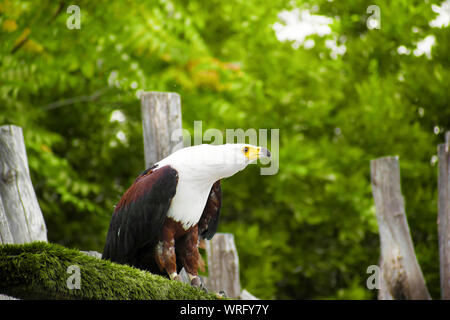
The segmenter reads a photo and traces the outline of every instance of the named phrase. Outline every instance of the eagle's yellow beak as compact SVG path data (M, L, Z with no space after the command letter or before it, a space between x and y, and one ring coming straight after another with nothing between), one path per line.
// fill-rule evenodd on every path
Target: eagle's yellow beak
M271 154L269 150L268 149L263 147L258 147L248 146L243 149L246 156L250 161L255 160L261 158L270 158Z

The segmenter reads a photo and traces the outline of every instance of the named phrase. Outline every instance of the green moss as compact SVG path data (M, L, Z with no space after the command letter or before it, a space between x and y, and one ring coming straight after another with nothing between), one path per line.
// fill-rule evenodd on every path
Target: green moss
M99 259L86 255L76 250L66 248L60 245L42 242L35 242L21 245L0 245L0 293L6 294L23 299L150 299L154 300L173 299L216 299L215 295L203 291L186 284L169 280L163 277L146 272L126 265L122 265ZM73 275L67 270L70 265L78 265L80 272L80 289L68 289L67 280Z

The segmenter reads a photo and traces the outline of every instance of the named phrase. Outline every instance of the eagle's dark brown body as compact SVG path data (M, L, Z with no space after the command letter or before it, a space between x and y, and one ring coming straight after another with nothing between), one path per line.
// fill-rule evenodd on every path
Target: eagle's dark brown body
M172 199L176 193L178 178L178 174L176 170L169 166L158 168L154 166L141 174L124 194L115 208L110 225L102 258L116 262L131 265L157 274L170 275L179 272L183 266L190 275L197 276L200 256L197 247L199 238L211 239L217 230L221 204L221 188L219 179L212 187L202 215L197 224L185 229L182 224L167 215Z
M144 171L124 194L116 207L112 217L102 258L130 265L156 273L169 275L170 279L179 279L178 271L184 266L193 285L201 285L197 270L199 265L198 238L211 239L217 229L221 203L221 180L232 176L260 158L270 158L270 152L266 148L245 144L230 144L220 145L202 144L179 149L160 161L154 166Z

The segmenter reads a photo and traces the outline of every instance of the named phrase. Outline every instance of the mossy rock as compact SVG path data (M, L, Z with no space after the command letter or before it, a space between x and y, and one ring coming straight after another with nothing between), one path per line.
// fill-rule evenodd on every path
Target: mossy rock
M183 299L217 299L215 294L207 293L184 283L173 281L163 277L125 265L121 265L89 256L77 250L66 248L60 245L42 242L34 242L29 244L15 245L0 245L0 292L21 299L142 299L148 300ZM71 266L78 266L80 273L80 289L70 289L67 282L74 272L67 268Z

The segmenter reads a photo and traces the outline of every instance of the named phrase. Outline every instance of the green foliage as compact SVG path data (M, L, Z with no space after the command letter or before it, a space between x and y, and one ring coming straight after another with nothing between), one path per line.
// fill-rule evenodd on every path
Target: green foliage
M280 170L275 176L260 176L256 165L223 182L224 202L219 230L234 233L240 257L243 287L259 298L374 298L377 294L365 288L367 266L378 263L379 245L375 212L370 185L370 159L394 154L400 157L402 183L408 218L418 258L433 298L439 297L439 281L436 214L436 145L443 141L443 132L450 129L449 86L449 28L433 28L428 23L437 16L430 7L439 1L306 1L240 1L78 1L82 15L80 30L66 28L67 8L54 1L42 1L39 6L26 0L0 1L0 124L12 123L23 127L33 182L48 226L50 240L66 246L102 251L113 206L143 167L142 135L138 91L177 91L182 97L183 127L193 130L193 120L203 120L203 129L252 128L280 128ZM282 10L297 7L334 18L330 34L323 37L312 35L314 47L308 49L278 40L272 27ZM413 55L416 43L430 34L436 38L430 57ZM377 4L381 10L381 29L367 29L367 6ZM347 49L344 55L332 55L325 40L334 40ZM110 120L114 110L119 110L127 117L124 122ZM400 45L410 49L410 54L399 54Z
M172 281L166 278L125 265L116 264L109 261L92 257L73 249L69 249L56 244L36 242L30 244L18 245L0 245L0 292L22 299L115 299L129 299L133 300L142 299L148 300L183 299L216 299L215 295L177 281ZM76 274L68 268L72 266L78 266L80 274L79 288L70 289L67 284L68 281L72 283L70 277Z

